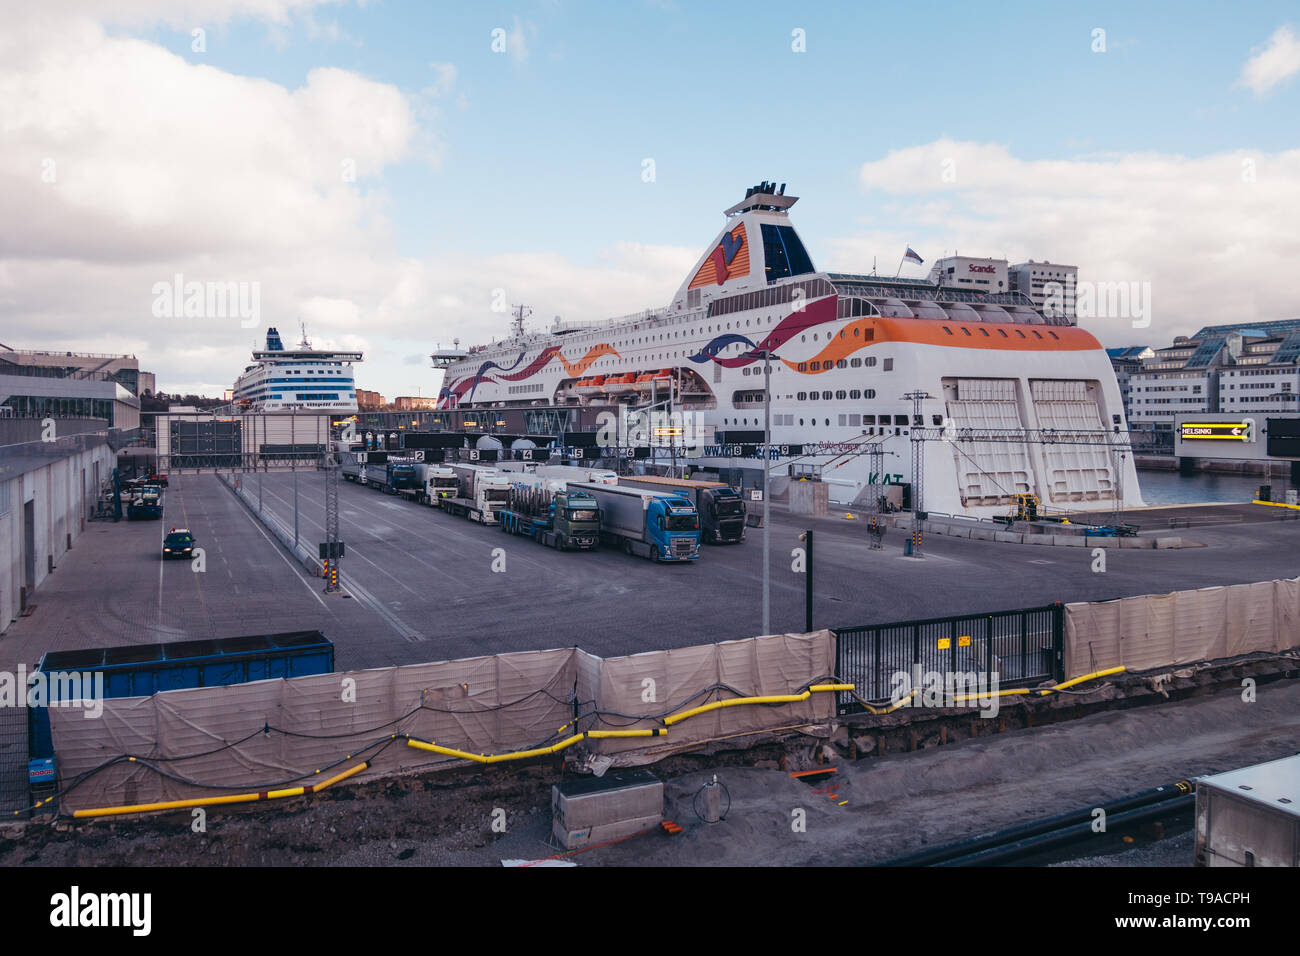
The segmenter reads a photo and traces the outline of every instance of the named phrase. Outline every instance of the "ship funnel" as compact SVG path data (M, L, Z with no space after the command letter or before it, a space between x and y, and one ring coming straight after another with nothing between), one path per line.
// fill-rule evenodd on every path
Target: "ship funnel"
M266 346L266 351L282 351L284 347L277 329L273 327L269 327L267 331Z

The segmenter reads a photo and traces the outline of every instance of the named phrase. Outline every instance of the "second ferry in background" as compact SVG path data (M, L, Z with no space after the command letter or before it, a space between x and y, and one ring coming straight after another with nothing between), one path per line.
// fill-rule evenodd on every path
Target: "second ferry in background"
M1053 281L1073 288L1074 267L955 256L940 259L927 279L817 271L788 214L797 199L765 181L724 212L727 220L665 308L595 323L557 323L550 333L526 334L519 320L510 339L434 358L446 371L439 407L451 409L588 405L642 407L668 395L676 411L694 414L709 437L701 455L689 459L692 473L751 474L762 466L737 452L764 445L764 354L771 358L771 475L824 480L832 503L861 506L884 486L911 484L914 452L922 453L925 510L985 516L1004 514L1020 495L1037 495L1043 507L1060 511L1104 511L1142 504L1119 388L1108 356L1095 336L1075 325L1069 303L1049 302L1042 291ZM926 439L913 449L912 429L922 426ZM912 395L922 394L918 416Z
M252 412L286 412L299 409L346 415L356 414L358 407L352 363L362 361L362 352L313 349L303 328L299 348L286 351L277 330L272 327L267 330L265 350L254 350L254 363L248 366L235 382L233 396L234 407Z

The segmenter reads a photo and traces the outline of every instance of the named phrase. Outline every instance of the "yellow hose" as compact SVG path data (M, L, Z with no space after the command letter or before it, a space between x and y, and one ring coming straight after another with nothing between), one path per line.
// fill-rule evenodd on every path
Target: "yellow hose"
M859 704L865 708L870 714L879 716L890 714L906 705L909 701L919 693L919 690L914 689L908 695L896 702L886 707L876 707L859 698Z
M277 799L319 792L368 768L369 760L316 784L273 790L264 792L199 798L115 807L78 810L73 813L74 818L152 812L195 807Z
M965 695L953 698L954 702L965 702L973 700L984 700L994 697L1025 695L1031 694L1030 689L1024 688L1020 688L980 694Z
M821 685L813 685L799 695L774 695L732 698L711 702L664 718L664 723L668 726L697 715L726 707L756 704L772 704L801 702L808 699L813 692L825 692L850 691L854 689L854 684L825 684Z
M1077 677L1050 688L1039 691L1039 695L1045 695L1071 687L1091 680L1116 674L1126 671L1126 666L1118 666Z
M586 738L604 739L664 736L668 732L661 728L630 730L588 731L573 735L553 745L533 749L502 754L476 754L423 741L407 736L407 744L414 748L483 764L497 763L524 759L556 753Z

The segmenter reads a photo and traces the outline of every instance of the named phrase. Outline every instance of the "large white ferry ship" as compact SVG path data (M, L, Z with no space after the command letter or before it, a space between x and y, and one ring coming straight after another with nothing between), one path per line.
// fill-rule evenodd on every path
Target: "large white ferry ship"
M764 353L770 354L771 475L818 478L828 484L831 502L856 505L879 497L872 483L907 485L912 479L914 451L922 454L924 508L932 511L981 515L1004 514L1018 495L1034 494L1046 510L1103 511L1142 504L1132 455L1118 450L1127 431L1121 395L1108 356L1094 335L1073 325L1066 312L1035 307L1035 295L1007 289L1005 262L963 259L961 269L935 269L927 279L818 272L788 217L797 198L765 181L724 212L728 220L665 308L597 323L561 324L546 334L525 334L520 321L508 340L434 358L446 371L439 408L461 408L625 403L635 407L670 395L676 410L697 415L713 439L690 464L703 469L755 469L759 463L736 453L764 443Z
M276 412L306 409L332 413L355 414L358 408L352 363L361 361L363 356L360 352L312 349L304 328L298 349L286 350L277 329L267 329L265 349L252 352L253 361L237 379L233 389L233 402L236 407L254 412Z

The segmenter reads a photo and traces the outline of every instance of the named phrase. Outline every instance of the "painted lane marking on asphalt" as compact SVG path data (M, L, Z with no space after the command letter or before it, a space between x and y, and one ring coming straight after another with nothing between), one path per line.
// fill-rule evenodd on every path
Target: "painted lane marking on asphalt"
M379 616L402 637L410 642L422 642L428 639L423 634L408 625L387 609L372 593L357 582L355 575L349 575L344 583L345 589L361 603ZM350 550L349 557L358 557L384 575L383 569L354 548ZM300 518L306 518L308 523L324 531L324 526L300 512ZM390 578L415 595L420 593L397 579ZM290 504L272 489L269 493L269 497ZM279 517L273 510L270 515L280 524ZM283 548L277 548L283 558Z
M442 567L424 559L419 553L405 549L397 544L393 538L376 538L371 534L372 528L353 518L346 518L346 513L341 510L346 521L358 529L377 544L394 548L411 560L446 578L456 586L464 588L473 586L473 581L469 580L462 581ZM381 572L384 577L394 581L412 594L423 594L402 581L393 577L379 565L371 561L358 551L352 552ZM324 531L322 523L300 512L301 516L314 526ZM271 491L270 496L282 502L288 507L290 502ZM464 555L455 555L463 561ZM415 535L423 540L430 540L421 536Z
M438 528L438 538L416 533L410 527L403 529L407 534L438 547L449 547L449 542L445 538L450 537L469 548L483 548L483 534L473 531L471 522L457 519L443 513L443 520L432 522L429 526ZM522 563L527 567L559 578L561 582L569 577L562 567L557 567L554 563L539 560L544 551L534 556L530 547L520 551L512 552L511 559ZM461 581L437 565L427 565L432 569L444 574L461 587L474 587L479 585L475 580ZM401 503L381 500L374 503L392 507L404 508ZM464 560L469 552L450 549L457 560ZM358 505L358 510L352 513L366 516L377 516ZM373 528L351 519L362 531L371 532ZM413 552L405 552L416 560L421 560ZM386 540L385 544L392 545L392 540ZM498 546L489 544L488 549Z
M392 613L372 594L355 580L355 574L347 580L346 587L362 605L367 607L382 618L407 641L412 643L427 641L426 637L408 626Z
M277 542L273 542L248 509L242 506L238 509L254 528L273 548L276 553L281 557L320 605L328 610L328 606L316 591L315 587L306 579L284 553L281 545Z

